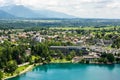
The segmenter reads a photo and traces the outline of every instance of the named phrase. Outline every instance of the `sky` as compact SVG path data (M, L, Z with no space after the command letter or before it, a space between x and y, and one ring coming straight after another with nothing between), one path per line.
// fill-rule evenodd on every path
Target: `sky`
M62 12L67 14L77 16L75 17L86 18L117 18L117 19L119 18L120 20L120 0L0 0L0 6L10 5L14 4L19 5L23 5L30 8L37 10L42 9L47 9L55 11Z

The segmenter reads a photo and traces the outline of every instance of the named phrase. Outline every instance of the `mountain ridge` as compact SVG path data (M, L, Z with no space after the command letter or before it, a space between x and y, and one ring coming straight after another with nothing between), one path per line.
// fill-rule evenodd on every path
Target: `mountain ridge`
M9 5L11 6L6 6L0 7L0 10L2 10L14 16L24 18L76 18L74 16L70 15L60 12L53 11L44 9L38 10L34 10L29 8L22 5Z
M2 19L6 19L17 18L15 16L6 12L2 10L0 10L0 18Z

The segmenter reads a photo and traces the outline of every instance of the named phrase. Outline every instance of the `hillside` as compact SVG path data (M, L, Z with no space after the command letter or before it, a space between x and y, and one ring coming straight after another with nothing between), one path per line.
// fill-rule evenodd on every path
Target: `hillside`
M8 13L18 17L25 18L73 18L75 17L64 13L54 11L42 9L40 10L34 10L29 8L22 5L11 5L9 6L4 6L0 8L2 10Z
M14 18L16 17L4 11L0 10L0 19L7 19L5 18L9 19Z

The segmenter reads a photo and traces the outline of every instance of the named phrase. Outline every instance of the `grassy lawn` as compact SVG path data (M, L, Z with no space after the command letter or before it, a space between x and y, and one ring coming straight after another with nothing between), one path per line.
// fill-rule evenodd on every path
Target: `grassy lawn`
M26 69L29 65L25 65L25 66L18 67L15 72L20 72Z
M60 30L58 29L65 30L72 30L70 29L75 30L80 29L80 27L52 27L48 29L57 29Z
M30 66L31 65L26 65L24 66L18 67L14 72L13 74L9 73L4 73L4 78L10 77L16 75L17 75L21 72L25 70L26 68Z
M54 59L54 57L51 61L51 63L68 63L72 61L68 61L65 59Z
M113 26L109 26L105 27L97 27L99 28L91 27L53 27L48 29L57 29L60 30L58 29L65 30L79 30L77 29L84 30L98 30L107 29L111 29L115 27ZM117 26L116 28L118 28Z

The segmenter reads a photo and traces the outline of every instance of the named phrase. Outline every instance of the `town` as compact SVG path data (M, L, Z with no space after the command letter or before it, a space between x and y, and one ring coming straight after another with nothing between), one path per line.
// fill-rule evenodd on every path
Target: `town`
M91 28L83 27L79 27L75 28L73 27L69 28L65 27L66 28L62 27L56 28L58 27L54 27L50 28L43 28L35 29L31 28L27 29L1 29L0 32L0 63L0 68L5 72L4 77L12 76L11 75L10 73L12 73L12 75L17 74L21 73L20 72L20 70L16 70L18 67L19 66L23 64L29 65L37 63L41 63L45 64L50 63L66 63L70 62L72 63L101 64L107 64L120 63L120 48L119 50L120 44L119 45L120 41L120 28L118 27L109 27L97 28L93 27ZM104 34L103 32L104 30Z
M120 13L120 0L0 0L0 80L62 80L116 80L120 80Z

